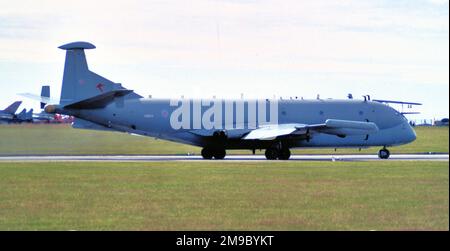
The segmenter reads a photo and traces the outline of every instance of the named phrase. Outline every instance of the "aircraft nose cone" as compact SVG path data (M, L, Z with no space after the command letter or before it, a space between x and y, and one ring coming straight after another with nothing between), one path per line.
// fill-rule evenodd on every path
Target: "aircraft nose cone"
M404 135L405 139L406 142L404 143L409 143L414 141L415 139L416 141L416 137L417 137L415 132L413 128L407 123L406 122L405 128L406 126Z

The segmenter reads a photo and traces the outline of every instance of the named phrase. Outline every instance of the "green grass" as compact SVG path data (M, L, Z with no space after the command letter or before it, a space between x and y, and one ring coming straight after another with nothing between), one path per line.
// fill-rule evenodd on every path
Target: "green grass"
M367 162L267 162L233 163L205 161L194 162L107 163L97 162L0 163L0 230L449 230L449 162L415 162L411 161Z
M115 154L134 154L138 155L155 154L184 154L191 153L200 154L200 148L192 146L181 144L145 137L134 136L123 133L73 129L68 125L0 125L0 155L44 155L52 154L56 155ZM415 127L418 136L416 141L410 144L402 146L389 148L394 153L449 152L449 127ZM295 154L323 154L334 153L334 149L299 149L292 152ZM336 153L377 153L379 147L364 149L360 152L356 149L338 149ZM249 154L251 151L228 151L232 154Z

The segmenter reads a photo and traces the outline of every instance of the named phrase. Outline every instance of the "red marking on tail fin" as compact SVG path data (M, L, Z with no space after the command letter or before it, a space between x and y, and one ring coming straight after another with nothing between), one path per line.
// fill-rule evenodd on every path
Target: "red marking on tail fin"
M96 88L100 90L102 93L103 91L103 87L105 86L101 83L98 83L96 86Z

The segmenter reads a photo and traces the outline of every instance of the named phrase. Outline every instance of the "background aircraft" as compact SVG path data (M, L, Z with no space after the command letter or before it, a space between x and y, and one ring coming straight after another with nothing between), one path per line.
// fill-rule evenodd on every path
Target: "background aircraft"
M42 111L39 113L33 113L32 116L32 122L37 122L37 123L41 122L50 123L69 123L73 122L73 118L70 116L66 116L59 114L51 114L44 112L46 111ZM59 102L50 98L50 86L46 85L41 87L41 96L29 93L24 93L18 94L32 99L36 99L40 101L41 101L40 106L41 110L42 109L44 108L46 103L52 103Z
M202 156L206 159L224 159L227 149L265 149L266 159L290 159L290 148L303 147L356 147L383 146L379 153L379 158L389 158L389 152L387 147L409 143L415 140L416 134L403 114L381 102L371 101L369 97L359 100L352 99L344 100L271 100L191 100L182 98L174 100L144 98L140 95L89 70L85 55L85 49L94 49L95 45L85 42L74 42L58 47L66 51L66 55L62 88L59 104L50 104L45 107L45 112L63 114L76 117L73 128L115 131L119 131L164 139L203 147ZM48 97L40 97L41 102L45 104L49 103Z
M33 113L33 122L40 122L40 121L49 123L55 120L55 114L49 114L43 111L44 112L37 113Z
M28 122L26 123L33 122L33 109L31 109L28 111L24 108L16 117L13 121L16 123L21 123Z
M20 113L15 113L20 105L21 105L22 101L16 101L5 109L0 111L0 122L7 123L30 123L36 121L42 121L51 122L55 121L55 114L49 114L44 112L38 113L33 113L33 109L30 109L27 113L27 109L23 109ZM41 96L45 97L45 96L49 97L49 86L43 86L43 90ZM63 121L61 117L57 116L59 122ZM41 104L41 108L44 108L44 104Z
M3 110L0 110L0 120L7 121L16 117L15 113L20 105L21 105L22 101L16 101Z
M31 109L28 111L24 108L20 113L9 115L7 115L0 117L0 120L5 123L29 123L33 122L33 109Z

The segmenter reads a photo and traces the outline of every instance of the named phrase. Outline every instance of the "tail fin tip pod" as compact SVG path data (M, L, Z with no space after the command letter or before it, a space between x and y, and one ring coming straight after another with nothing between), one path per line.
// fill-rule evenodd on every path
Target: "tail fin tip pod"
M88 42L78 41L79 42L74 42L65 44L58 47L60 49L66 50L81 49L94 49L96 48L95 45L92 44Z

